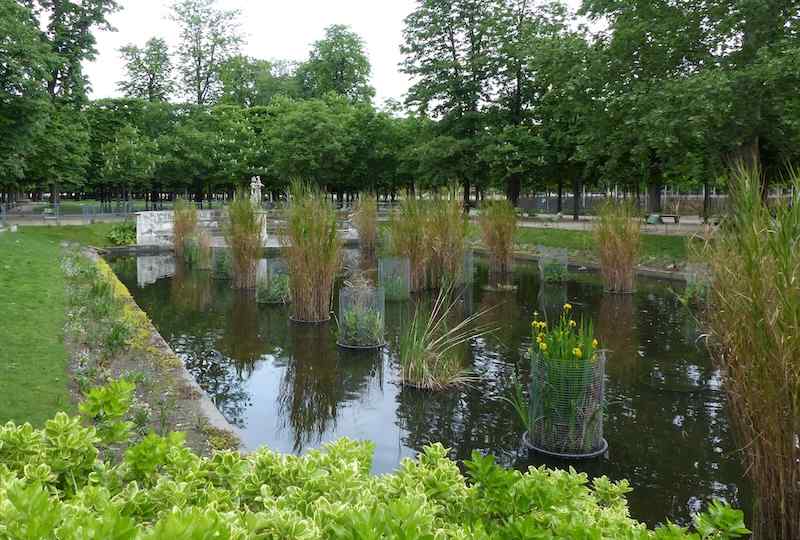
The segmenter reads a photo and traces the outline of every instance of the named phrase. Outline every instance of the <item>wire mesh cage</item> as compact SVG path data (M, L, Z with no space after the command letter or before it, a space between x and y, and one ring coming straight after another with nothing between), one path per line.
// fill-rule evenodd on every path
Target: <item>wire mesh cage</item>
M382 347L385 343L385 300L383 288L365 287L344 287L340 289L339 300L338 334L337 342L340 346L348 348L366 349Z
M385 293L385 299L390 301L407 300L410 296L410 286L411 276L409 259L406 257L385 257L378 260L378 276L379 282Z
M229 250L222 248L216 248L212 250L212 270L211 274L213 279L227 280L231 278L231 256Z
M288 265L284 259L280 258L273 258L271 259L263 259L259 262L257 275L256 290L257 290L256 297L258 303L271 304L285 304L289 303L291 298Z
M538 298L537 296L539 310L547 321L553 322L557 321L563 311L563 307L568 301L568 293L566 284L556 283L541 283L539 287Z
M603 351L598 351L594 359L549 360L534 352L531 363L530 404L529 417L531 421L530 430L527 434L527 443L534 450L561 458L585 458L594 457L605 452L607 444L603 436L603 425L606 357Z
M538 264L540 273L540 277L542 281L550 283L559 283L567 281L568 273L568 253L565 249L557 248L549 248L541 246L536 248L539 255Z

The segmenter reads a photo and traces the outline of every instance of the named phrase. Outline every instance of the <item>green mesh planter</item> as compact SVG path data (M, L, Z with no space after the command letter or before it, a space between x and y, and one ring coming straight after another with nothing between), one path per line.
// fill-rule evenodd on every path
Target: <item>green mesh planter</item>
M213 279L226 280L231 279L231 258L230 253L227 249L221 248L216 248L212 250L212 262L211 275Z
M410 263L408 257L384 257L379 259L378 264L378 280L385 293L385 299L391 301L402 301L410 298L410 284L411 278Z
M384 292L383 288L363 287L344 287L340 290L339 299L339 315L337 321L338 330L337 343L340 347L355 349L369 349L380 348L385 345L385 303Z
M596 457L606 452L608 445L603 436L603 423L605 392L605 374L606 354L600 350L593 361L577 359L571 360L544 360L541 355L534 353L531 362L530 405L529 417L531 421L530 429L523 437L524 445L535 452L563 459L587 459Z
M564 249L554 248L538 247L537 251L539 254L538 263L541 281L548 283L562 283L567 281L568 277L568 252Z
M284 259L276 258L272 259L265 259L260 263L256 286L256 299L258 303L267 304L285 304L289 303L291 299L288 266Z

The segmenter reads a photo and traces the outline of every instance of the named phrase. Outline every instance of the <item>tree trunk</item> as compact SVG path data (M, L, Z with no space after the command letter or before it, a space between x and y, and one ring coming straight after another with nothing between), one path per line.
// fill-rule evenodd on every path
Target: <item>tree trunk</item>
M506 187L506 194L507 198L513 206L517 206L520 195L521 187L521 175L515 174L508 179Z
M647 188L648 192L648 211L651 213L659 213L662 211L661 202L661 196L663 188L662 184L658 182L648 184Z
M580 178L577 174L573 180L573 220L578 222L581 208L580 202L581 188L582 183Z
M464 211L468 212L470 205L470 183L468 180L464 180L463 185L463 199Z
M557 196L557 213L559 214L563 212L563 178L559 177L558 183Z

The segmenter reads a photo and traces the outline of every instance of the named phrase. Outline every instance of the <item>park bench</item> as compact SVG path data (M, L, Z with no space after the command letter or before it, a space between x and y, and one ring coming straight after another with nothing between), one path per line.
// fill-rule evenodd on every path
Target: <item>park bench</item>
M57 208L55 212L53 208L45 208L42 213L42 217L44 221L53 220L58 220L59 218L59 214L57 210Z
M650 214L644 217L645 222L650 225L664 224L664 219L671 219L675 224L679 224L680 220L680 216L677 214Z
M679 224L680 220L680 216L677 214L661 214L660 216L663 223L664 218L665 219L671 219L675 224Z

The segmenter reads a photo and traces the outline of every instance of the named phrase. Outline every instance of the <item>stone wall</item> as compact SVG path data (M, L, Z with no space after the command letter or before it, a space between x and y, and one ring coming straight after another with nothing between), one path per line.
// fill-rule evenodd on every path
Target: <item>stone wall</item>
M151 211L136 213L137 245L144 246L173 246L173 228L174 220L172 211ZM198 218L198 229L207 231L212 237L221 236L220 210L200 210L197 212Z

